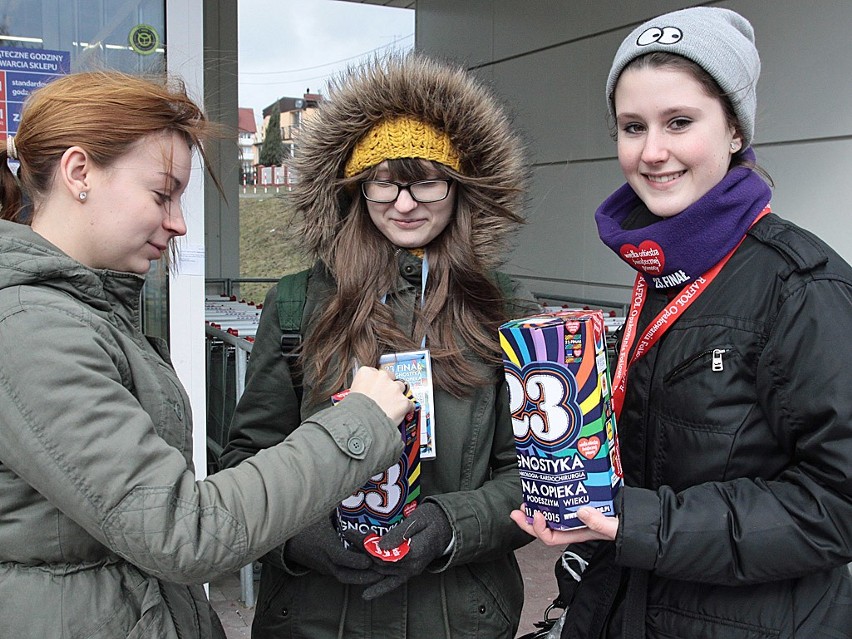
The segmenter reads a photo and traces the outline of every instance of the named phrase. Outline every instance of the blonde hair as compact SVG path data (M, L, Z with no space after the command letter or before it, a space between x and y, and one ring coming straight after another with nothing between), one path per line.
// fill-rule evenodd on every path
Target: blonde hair
M146 136L162 132L176 132L185 139L190 148L198 151L207 170L221 192L221 184L211 169L211 165L202 143L221 132L221 127L210 122L201 109L187 94L184 83L178 79L161 76L150 78L113 71L95 71L70 74L57 79L32 93L25 103L14 145L20 166L18 182L8 166L8 146L0 146L0 218L20 222L25 196L35 203L50 192L58 163L64 152L73 145L83 148L98 166L107 167L127 152L132 145Z

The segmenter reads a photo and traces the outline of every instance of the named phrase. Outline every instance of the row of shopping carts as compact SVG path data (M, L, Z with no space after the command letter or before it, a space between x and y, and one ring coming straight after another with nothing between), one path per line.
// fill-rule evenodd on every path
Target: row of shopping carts
M205 324L207 379L207 431L208 473L219 470L219 457L228 438L228 430L235 407L244 389L246 367L257 330L262 306L231 296L208 295L205 300ZM254 566L250 564L240 570L241 599L248 608L254 605Z
M211 470L215 470L218 456L227 440L227 432L236 403L243 392L247 360L253 346L262 306L233 297L208 295L205 300L205 321L207 380L207 437Z

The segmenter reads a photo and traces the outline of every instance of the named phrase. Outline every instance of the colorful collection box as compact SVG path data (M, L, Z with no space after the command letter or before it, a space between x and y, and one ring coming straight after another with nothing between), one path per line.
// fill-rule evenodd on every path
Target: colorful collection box
M381 536L416 508L420 494L420 444L421 410L419 402L413 401L413 407L400 425L404 448L398 462L388 470L371 477L366 484L340 503L336 510L338 530L342 536L345 530L354 530L360 533L374 533ZM348 394L348 389L332 396L332 402L336 404Z
M612 411L603 312L564 310L509 321L499 329L526 514L530 522L534 511L541 511L551 529L566 530L583 526L575 513L581 506L591 506L608 516L614 516L614 500L623 482L618 449L615 417Z

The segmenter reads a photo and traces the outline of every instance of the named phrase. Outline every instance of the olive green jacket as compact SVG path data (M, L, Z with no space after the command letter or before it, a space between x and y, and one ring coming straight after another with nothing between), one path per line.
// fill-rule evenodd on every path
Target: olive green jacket
M141 276L92 270L69 258L26 226L0 220L0 580L0 637L51 639L148 638L155 639L208 639L218 625L199 584L236 569L265 553L328 510L378 470L392 465L402 450L398 430L370 399L356 393L337 407L315 414L287 443L269 449L236 468L197 481L191 464L192 438L188 400L168 360L164 346L143 336L139 327Z

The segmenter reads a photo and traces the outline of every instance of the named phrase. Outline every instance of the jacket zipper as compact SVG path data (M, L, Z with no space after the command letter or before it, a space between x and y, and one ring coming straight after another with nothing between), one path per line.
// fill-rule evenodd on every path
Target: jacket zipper
M711 366L711 370L714 372L719 372L723 371L723 359L722 357L725 352L727 352L726 349L713 349L712 353Z
M713 349L702 351L681 364L664 377L664 382L667 383L677 376L683 371L702 359L710 355L711 359L711 370L714 372L720 372L724 370L723 355L731 349L717 348Z

